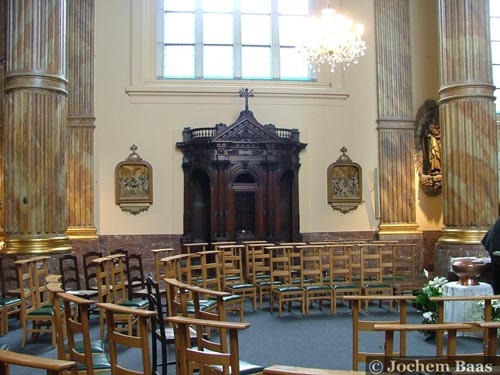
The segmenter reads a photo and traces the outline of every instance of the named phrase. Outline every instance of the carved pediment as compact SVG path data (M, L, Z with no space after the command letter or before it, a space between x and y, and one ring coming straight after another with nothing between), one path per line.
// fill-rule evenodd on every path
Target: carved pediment
M248 111L242 111L238 120L212 139L213 142L242 142L263 143L282 142L282 140L274 133L266 128L254 119L252 112Z

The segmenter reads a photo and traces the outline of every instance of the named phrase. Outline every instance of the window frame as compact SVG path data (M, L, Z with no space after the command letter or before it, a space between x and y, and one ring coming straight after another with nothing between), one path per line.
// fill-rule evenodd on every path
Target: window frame
M162 52L163 46L159 42L157 24L161 21L161 12L158 12L157 2L162 0L131 1L131 65L130 86L125 89L133 102L151 102L153 97L155 102L163 102L167 97L193 95L234 97L236 92L242 87L249 86L261 96L272 96L276 98L305 98L314 99L316 105L332 105L332 101L344 101L350 96L344 87L344 74L341 68L332 73L327 69L322 69L319 73L316 81L275 81L253 80L222 80L212 79L208 80L182 79L158 79L158 69L163 69L158 64L158 54ZM323 2L316 5L321 9Z

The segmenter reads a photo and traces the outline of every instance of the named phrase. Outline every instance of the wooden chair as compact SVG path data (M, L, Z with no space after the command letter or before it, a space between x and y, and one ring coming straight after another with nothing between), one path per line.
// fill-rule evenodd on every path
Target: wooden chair
M97 284L96 275L97 271L96 268L97 264L92 261L95 259L104 257L103 253L99 251L91 251L83 254L82 256L85 285L85 289L89 290L93 290L97 289Z
M417 257L419 256L418 245L413 243L398 243L394 248L395 267L394 272L395 281L394 286L394 294L413 294L422 288L427 281L417 261L418 261Z
M96 304L97 308L100 304L113 302L112 281L111 269L113 261L113 258L107 257L93 259L92 263L96 272L96 278L99 304ZM134 315L126 314L116 316L113 321L120 325L120 331L126 332L130 335L132 335L134 325L138 322ZM99 338L102 340L104 336L104 332L107 326L106 321L106 313L99 309L100 323L100 334ZM126 288L122 286L114 293L118 296L120 293L126 297ZM119 277L124 278L123 274Z
M361 249L361 284L363 295L382 294L393 295L393 284L384 279L383 274L381 251L381 249L385 244L371 244L367 243L367 244L360 245ZM366 299L365 302L365 310L368 311L368 307L370 300ZM389 311L392 311L392 303L388 303L388 307ZM380 305L383 300L379 300Z
M359 269L356 269L356 263L351 262L355 255L352 251L354 247L352 244L329 244L324 246L326 246L328 267L325 275L324 276L324 282L329 284L332 289L333 308L332 313L335 314L337 306L337 300L342 298L345 295L361 295L361 287L360 280L355 280L356 274L360 274L360 265L358 262Z
M174 327L176 335L176 341L177 365L179 369L179 374L187 375L197 372L201 375L208 374L262 374L263 367L240 361L239 354L238 332L249 327L250 323L235 323L224 321L218 321L188 318L184 317L175 316L166 318ZM214 342L200 334L205 328L219 330L221 336L228 336L229 340L229 345L225 347L218 342ZM199 333L196 347L191 345L190 331L191 327L195 327Z
M255 277L253 275L253 261L252 257L253 251L262 251L265 245L269 246L274 245L264 240L249 240L241 242L245 247L244 254L244 258L245 270L244 275L247 281L251 283L255 283L254 281ZM269 274L268 277L269 280Z
M256 311L257 297L256 286L252 283L247 282L244 276L243 254L242 253L245 248L245 245L239 245L234 244L230 245L222 245L217 248L222 251L222 289L229 292L234 295L239 295L252 301L253 311Z
M125 266L127 278L128 292L128 299L132 301L134 298L138 298L147 299L147 290L145 277L143 267L142 259L142 255L138 253L130 253L125 259Z
M149 345L148 320L156 314L155 311L140 309L136 309L118 305L111 303L97 303L99 309L105 312L106 316L108 337L109 352L111 365L111 373L114 374L140 375L145 374L152 374L152 370ZM125 368L118 360L118 345L128 347L129 349L134 348L141 351L142 357L142 369L138 371L130 368ZM137 321L138 328L135 336L117 329L118 323L115 319L125 315L129 315L133 317L129 320Z
M21 312L21 305L22 301L19 296L19 287L17 279L17 271L14 262L17 258L17 256L5 254L0 257L0 264L1 274L0 279L1 285L0 308L0 336L7 334L9 329L8 320L10 316L16 316L18 319Z
M112 294L113 296L113 303L125 306L146 309L148 308L148 301L143 299L129 299L129 288L130 284L127 282L125 268L126 255L122 253L117 253L109 256L110 262L108 263L109 267Z
M271 281L270 277L271 269L270 261L271 253L267 247L274 245L267 243L263 243L259 244L247 244L248 248L251 253L252 265L250 272L249 281L256 286L256 291L259 301L259 309L262 310L263 306L264 297L270 295L271 291ZM274 282L278 284L278 281Z
M61 360L42 357L14 352L7 350L0 350L0 374L7 375L10 373L10 366L13 365L45 370L46 375L65 375L68 371L72 371L76 367L76 363L72 361Z
M292 302L298 302L301 306L301 311L302 315L305 315L305 306L304 291L301 286L293 283L293 272L291 262L291 253L293 250L292 246L278 245L265 248L270 251L270 264L271 276L270 311L273 312L273 308L275 303L278 305L279 313L279 317L282 318L283 307L284 303L288 304L288 311L291 311Z
M301 286L304 291L305 303L305 316L309 315L310 308L314 301L318 301L320 310L322 310L322 301L328 301L330 305L330 313L334 314L334 308L333 289L330 284L324 282L323 271L324 270L323 263L327 259L328 249L320 245L303 245L296 247L300 254L300 268Z
M76 254L73 253L64 255L59 258L59 271L62 278L61 279L62 287L66 292L74 294L86 299L97 297L97 290L85 290L81 288L80 273L78 262Z
M353 361L352 368L354 371L358 371L360 362L366 362L367 357L372 357L379 356L384 353L368 352L360 350L360 334L363 332L374 332L374 324L406 324L407 320L407 301L413 301L417 298L414 296L389 296L371 295L367 296L361 295L347 295L342 298L350 302L352 309L353 334L352 339L352 357ZM391 303L395 302L399 304L397 319L387 320L382 321L361 319L360 314L361 306L368 300L377 302L382 299L390 299ZM395 355L406 356L406 331L401 331L399 343L400 343L399 350Z
M202 251L195 254L190 258L199 256L201 260L201 277L198 281L198 285L207 291L222 291L222 281L223 277L221 272L223 265L222 251ZM240 321L243 321L244 317L244 298L242 295L229 293L222 298L227 309L231 306L231 311L240 311ZM215 307L209 302L213 301L209 292L206 296L201 298L202 303L205 307L205 310L211 310ZM193 282L195 277L192 277L192 282L195 286L197 284Z
M163 262L161 260L166 257L170 255L174 255L175 249L173 248L161 248L159 249L152 249L149 251L153 253L154 268L155 272L155 278L156 282L160 283L163 279L167 277L164 272Z
M37 290L38 281L34 281L38 278L38 274L34 269L39 261L36 257L16 261L20 290L21 308L20 319L23 332L21 347L25 347L29 333L33 339L38 338L40 334L47 333L52 334L52 346L55 347L56 341L55 329L53 323L54 316L52 306L40 300L43 295L42 291Z
M48 284L48 288L53 292L54 298L55 323L58 340L58 359L71 359L77 363L77 369L78 373L94 375L96 373L109 372L111 367L108 355L104 352L104 344L102 340L98 339L91 339L90 335L89 320L89 309L94 302L88 299L82 298L73 294L69 294L61 291L57 284ZM67 344L65 341L65 336L67 336ZM61 300L64 307L61 308Z
M168 361L167 352L168 345L172 345L175 344L175 338L172 326L168 327L164 319L166 316L161 298L162 298L158 282L151 275L146 276L146 283L148 292L149 304L149 309L156 312L156 315L151 318L151 328L152 334L151 338L152 362L152 373L156 375L159 374L158 370L158 366L161 366L161 375L167 375L167 365L175 365L175 361ZM160 344L161 360L159 363L157 350L158 342Z

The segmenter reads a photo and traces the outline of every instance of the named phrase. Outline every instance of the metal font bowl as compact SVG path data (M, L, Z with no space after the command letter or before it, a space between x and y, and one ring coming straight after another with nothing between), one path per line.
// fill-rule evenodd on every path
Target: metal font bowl
M478 277L480 276L484 269L486 265L486 263L480 260L460 259L455 261L452 265L452 269L459 278L458 283L462 285L468 286L475 285L479 285Z

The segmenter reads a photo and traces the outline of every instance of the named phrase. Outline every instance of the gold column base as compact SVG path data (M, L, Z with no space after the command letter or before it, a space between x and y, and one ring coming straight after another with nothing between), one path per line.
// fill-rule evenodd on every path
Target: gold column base
M396 224L379 224L379 235L398 234L418 234L422 232L418 230L418 224L414 223L400 223Z
M94 227L68 227L66 232L69 237L71 240L78 239L96 239L98 238L97 233L97 229Z
M469 228L463 228L459 229L453 228L444 228L442 231L443 235L439 238L438 243L449 244L480 244L482 239L487 231L489 229Z
M74 249L68 244L68 236L59 236L60 237L26 239L22 238L6 238L4 245L0 252L4 254L25 255L42 255L61 254L70 252Z

